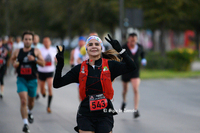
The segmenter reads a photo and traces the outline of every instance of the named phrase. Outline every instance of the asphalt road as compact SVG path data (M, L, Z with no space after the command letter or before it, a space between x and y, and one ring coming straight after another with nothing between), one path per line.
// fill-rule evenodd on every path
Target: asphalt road
M122 101L121 93L122 91L122 85L120 80L118 77L113 84L115 92L113 103L115 108L119 113L115 118L113 133L200 133L200 79L174 79L146 80L142 80L140 88L140 104L139 109L142 116L137 119L133 119L133 115L132 111L133 107L133 92L130 84L129 87L129 92L127 98L127 112L123 113L119 112ZM40 99L35 102L35 106L33 110L33 114L35 119L34 123L30 125L31 133L71 133L75 132L73 129L76 124L76 114L79 103L78 98L77 84L72 84L59 89L54 89L54 95L52 105L52 113L50 114L46 113L47 99L40 96ZM5 92L3 100L0 99L0 133L21 133L23 124L21 117L19 108L20 104L19 98L16 92L16 76L5 76Z

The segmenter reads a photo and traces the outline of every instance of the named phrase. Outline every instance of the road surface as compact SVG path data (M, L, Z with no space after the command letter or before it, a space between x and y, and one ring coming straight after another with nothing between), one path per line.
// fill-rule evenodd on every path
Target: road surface
M115 108L119 113L114 117L115 121L113 133L200 133L200 79L171 79L149 80L142 80L140 88L140 104L139 109L142 116L137 119L133 119L133 115L132 111L133 107L133 91L129 83L129 92L127 96L127 104L126 113L122 113L119 111L122 101L121 93L122 91L122 85L119 77L114 81L113 85L115 92L113 103ZM79 103L78 98L77 84L72 84L58 89L54 89L54 93L52 105L52 114L47 114L46 110L47 102L47 98L42 98L40 94L40 99L35 102L35 106L33 110L33 114L35 119L34 123L30 125L31 133L75 133L73 129L76 124L76 114ZM3 100L0 99L0 133L18 133L22 132L23 122L20 115L20 111L19 107L20 103L19 98L16 92L16 77L12 75L5 76L5 92Z

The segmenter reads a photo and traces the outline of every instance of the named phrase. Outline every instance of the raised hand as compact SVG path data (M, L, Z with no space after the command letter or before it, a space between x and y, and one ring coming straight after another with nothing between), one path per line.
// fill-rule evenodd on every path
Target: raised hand
M114 40L110 37L110 35L108 34L108 38L105 37L106 40L112 45L113 49L115 49L117 52L121 52L122 51L122 48L120 44L117 40ZM109 38L109 39L108 39Z
M56 53L56 58L59 64L65 65L64 64L64 45L60 46L56 46L58 51L57 55Z

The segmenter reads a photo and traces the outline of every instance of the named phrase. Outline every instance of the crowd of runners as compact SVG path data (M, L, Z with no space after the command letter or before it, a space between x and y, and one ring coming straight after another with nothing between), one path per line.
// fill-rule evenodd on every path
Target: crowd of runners
M128 90L128 82L131 82L134 94L133 102L134 108L133 118L137 119L140 115L138 108L139 106L139 96L140 74L139 68L141 63L144 67L147 63L142 45L137 42L138 37L136 33L129 34L126 44L122 45L116 40L108 34L105 40L113 47L110 49L105 49L103 42L96 32L93 32L86 36L80 36L79 38L77 47L71 50L70 59L71 70L62 76L61 74L64 66L64 54L65 50L64 45L53 47L50 37L45 37L40 41L40 36L30 31L25 31L22 36L16 36L16 42L13 41L13 37L5 38L0 38L0 100L3 100L4 94L4 88L7 89L4 83L4 76L7 74L16 74L17 94L19 95L20 103L19 107L23 123L22 127L22 131L26 133L30 133L29 124L34 123L34 118L32 110L34 106L34 101L39 99L41 97L45 98L47 95L47 104L46 109L47 113L52 113L51 103L53 98L53 87L58 88L73 83L77 83L78 92L77 97L80 102L79 108L77 114L77 126L73 129L80 133L111 133L114 125L114 121L113 116L118 114L117 113L114 108L111 100L113 99L114 91L112 84L115 78L121 75L122 83L122 99L123 99L121 107L123 113L126 109L126 97ZM108 110L114 110L112 111L106 111Z

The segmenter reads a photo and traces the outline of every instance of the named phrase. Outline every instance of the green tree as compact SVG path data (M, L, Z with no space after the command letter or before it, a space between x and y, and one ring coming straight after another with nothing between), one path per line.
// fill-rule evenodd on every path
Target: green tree
M161 31L160 42L160 50L162 55L164 56L165 54L165 45L163 41L164 30L169 29L180 30L186 28L184 24L182 23L180 23L186 15L184 11L182 10L185 5L186 5L188 1L186 0L153 0L149 1L143 0L132 0L128 2L125 5L130 8L131 7L139 8L143 10L144 14L144 28L147 28L152 30L153 31L157 29L160 29Z
M191 29L195 31L195 36L196 48L199 52L200 47L199 49L199 44L200 40L199 42L200 28L200 22L199 18L200 14L200 10L199 6L200 4L200 0L188 0L187 3L187 4L184 9L184 10L186 14L185 21L185 25L186 25ZM198 55L199 57L200 59L200 51Z
M64 38L66 35L72 37L76 35L79 35L88 33L92 30L103 33L104 30L114 31L115 26L118 25L118 0L97 0L93 1L87 0L52 0L51 2L47 0L31 0L27 1L19 0L6 0L10 2L8 6L9 8L10 32L11 35L21 35L24 30L32 30L41 36L46 36L59 37ZM0 27L5 27L3 24L5 20L4 18L0 23ZM5 10L4 8L0 8L3 12L0 12L0 14L4 14L5 19ZM5 31L2 31L2 34L5 34ZM0 4L0 6L4 7L5 6Z

